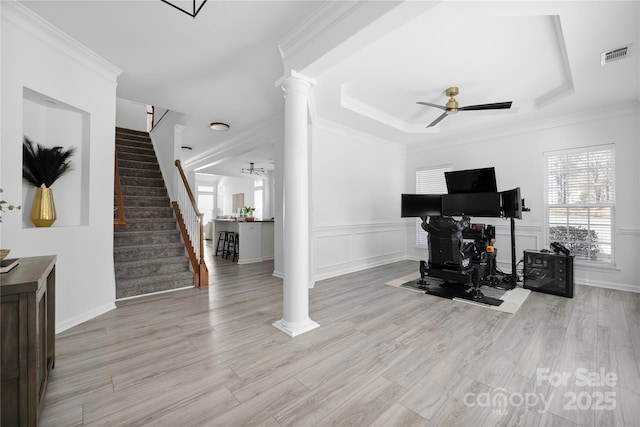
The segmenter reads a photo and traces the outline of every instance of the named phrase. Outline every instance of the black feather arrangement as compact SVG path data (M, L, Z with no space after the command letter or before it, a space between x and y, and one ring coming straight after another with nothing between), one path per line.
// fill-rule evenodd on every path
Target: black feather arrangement
M71 170L71 163L70 158L75 152L75 148L71 147L66 150L58 146L49 148L45 147L40 144L35 144L25 136L23 143L23 179L35 187L39 187L43 185L48 188L58 179L66 173Z

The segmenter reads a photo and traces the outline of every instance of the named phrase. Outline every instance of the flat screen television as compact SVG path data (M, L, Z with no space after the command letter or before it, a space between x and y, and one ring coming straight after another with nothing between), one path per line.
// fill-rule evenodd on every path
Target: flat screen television
M442 196L442 215L447 216L463 216L461 215L480 217L502 217L500 193L494 192L486 192L484 193L448 194Z
M516 188L511 190L501 192L502 204L502 208L505 218L513 218L522 219L522 208L523 210L521 195L520 190L520 186Z
M441 195L421 194L401 194L401 217L414 217L437 216L441 216Z
M497 192L497 188L495 170L494 167L475 169L445 172L445 178L447 189L449 194L476 193Z

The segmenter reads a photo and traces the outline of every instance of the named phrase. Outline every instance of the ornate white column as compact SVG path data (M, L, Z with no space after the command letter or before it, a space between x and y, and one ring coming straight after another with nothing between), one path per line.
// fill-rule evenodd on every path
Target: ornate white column
M283 264L284 275L283 282L283 318L272 325L293 337L320 326L309 318L309 298L308 294L310 264L309 243L309 183L307 111L308 93L314 82L292 71L290 76L286 77L282 85L285 99L284 130L284 172L283 253L284 257Z

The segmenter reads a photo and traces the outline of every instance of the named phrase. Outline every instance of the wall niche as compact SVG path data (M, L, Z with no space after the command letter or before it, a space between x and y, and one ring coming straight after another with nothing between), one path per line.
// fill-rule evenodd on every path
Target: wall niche
M75 152L71 158L72 168L52 185L57 218L52 227L81 226L89 224L90 181L90 134L89 130L90 117L89 113L31 89L23 87L23 135L29 138L34 144L38 143L46 147L60 146L64 148L75 147ZM22 222L23 228L36 228L29 219L36 189L23 180L22 191Z

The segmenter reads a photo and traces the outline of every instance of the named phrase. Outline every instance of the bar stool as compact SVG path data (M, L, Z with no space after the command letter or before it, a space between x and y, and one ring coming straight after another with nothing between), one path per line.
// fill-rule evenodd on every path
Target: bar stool
M223 255L226 260L231 252L232 254L232 261L236 261L239 257L239 233L233 232L229 232L230 235L228 239L227 244L226 256Z
M218 256L218 253L222 251L221 255L224 259L225 253L225 249L228 243L228 237L229 239L228 231L219 231L216 246L215 256Z

